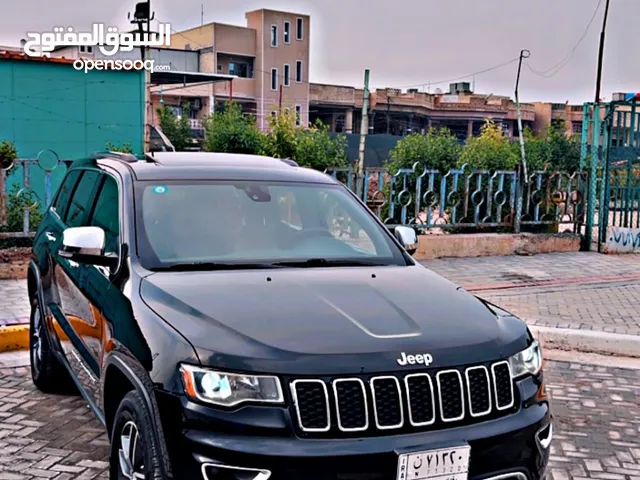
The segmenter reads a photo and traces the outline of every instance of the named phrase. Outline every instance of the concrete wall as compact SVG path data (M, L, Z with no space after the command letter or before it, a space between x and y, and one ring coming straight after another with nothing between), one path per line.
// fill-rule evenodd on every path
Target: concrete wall
M82 71L75 70L71 64L49 61L5 59L0 57L0 140L14 141L20 158L35 158L41 151L52 150L62 159L73 159L87 156L96 151L104 151L108 141L116 144L131 143L135 151L141 152L143 144L144 76L142 72L106 71L90 71L87 75ZM37 167L31 167L29 175L31 186L44 204L44 171ZM22 185L23 172L20 166L9 171L7 187L16 182ZM52 186L55 191L64 174L65 166L53 169ZM50 154L43 153L42 158L47 159Z
M640 253L640 229L617 227L608 227L605 249L605 253Z

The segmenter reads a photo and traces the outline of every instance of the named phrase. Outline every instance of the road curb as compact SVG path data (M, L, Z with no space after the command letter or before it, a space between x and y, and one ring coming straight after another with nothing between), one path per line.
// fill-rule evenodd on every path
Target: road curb
M604 332L585 330L565 329L549 327L535 326L529 326L533 335L540 340L544 348L560 350L569 350L581 352L612 356L619 356L633 358L640 358L640 336L625 334L619 334Z
M0 327L0 352L7 352L19 350L29 350L29 325L16 325L14 326L6 326Z

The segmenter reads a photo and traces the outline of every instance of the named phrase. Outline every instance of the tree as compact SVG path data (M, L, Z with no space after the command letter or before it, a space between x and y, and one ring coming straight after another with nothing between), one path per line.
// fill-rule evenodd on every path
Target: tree
M346 152L347 144L347 137L344 135L338 135L333 139L329 134L329 127L318 120L315 124L306 129L300 129L297 133L296 138L297 142L295 159L300 165L310 167L322 171L332 167L347 167L347 156Z
M134 152L132 146L130 142L126 142L121 145L117 145L110 142L109 141L106 145L107 152L108 151L113 152L117 152L134 154Z
M474 168L493 171L498 170L513 170L520 161L518 152L513 148L508 138L504 133L500 125L496 124L493 120L488 118L482 128L480 136L471 138L467 142L459 161L459 164L467 164Z
M289 158L295 160L297 147L297 140L298 128L296 125L296 117L289 108L283 108L279 111L275 111L275 115L269 116L269 131L265 137L264 150L264 154L277 158Z
M269 131L265 137L265 154L277 158L289 158L295 161L300 165L323 171L331 167L345 167L347 163L346 149L347 145L346 135L339 135L333 138L329 135L329 128L320 121L309 127L297 126L295 113L289 108L283 108L269 119Z
M412 168L418 161L421 165L418 169L418 173L422 173L422 167L429 169L436 169L443 173L447 173L451 169L455 167L462 152L462 148L456 137L447 128L437 129L431 127L425 135L413 133L401 139L390 152L390 160L386 165L393 174L400 169Z
M162 131L167 137L173 145L177 151L185 151L192 143L192 133L188 115L190 107L188 104L182 107L182 115L178 118L168 106L163 105L156 110L159 118L159 124Z
M264 151L264 135L257 127L254 118L243 114L241 106L234 101L226 103L221 112L216 112L203 120L205 135L204 149L213 152L260 154Z
M550 152L550 160L554 169L565 172L572 173L579 170L580 158L580 136L567 135L564 120L557 120L548 127L546 136Z

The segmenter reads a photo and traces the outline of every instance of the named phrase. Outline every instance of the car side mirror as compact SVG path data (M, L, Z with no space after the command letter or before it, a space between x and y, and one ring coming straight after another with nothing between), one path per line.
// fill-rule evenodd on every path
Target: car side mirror
M105 253L105 233L102 228L93 226L84 226L80 227L73 227L65 229L63 233L62 245L58 253L62 257L80 263L113 268L117 267L118 260L116 254Z
M394 234L395 236L409 254L412 255L417 251L418 244L418 240L417 235L414 229L409 227L403 226L398 226L394 228Z

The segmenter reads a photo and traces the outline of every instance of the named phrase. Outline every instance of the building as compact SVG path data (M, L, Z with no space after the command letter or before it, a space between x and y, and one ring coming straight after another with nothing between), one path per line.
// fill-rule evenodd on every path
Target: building
M423 132L432 127L446 127L462 140L478 134L486 118L492 118L496 123L501 124L506 134L511 137L518 133L516 106L508 97L492 95L483 95L472 92L468 82L451 84L448 92L427 93L412 89L404 91L397 89L378 89L371 92L368 123L369 133L382 133L394 135L403 135L413 132ZM352 87L329 85L311 84L310 88L311 120L319 119L330 125L332 130L347 133L360 133L363 90ZM534 128L535 118L535 107L531 104L521 104L523 127Z
M41 206L46 201L44 168L52 169L50 192L55 192L65 172L65 167L55 167L55 159L73 159L87 156L97 151L104 151L109 143L117 145L130 144L134 151L141 151L143 139L144 87L144 75L140 72L91 71L86 74L73 68L73 60L32 56L0 51L0 142L8 140L14 143L20 158L40 159L39 163L32 164L28 170L30 188L34 190ZM20 168L11 168L8 173L7 188L15 183L24 186L24 171Z
M310 19L308 15L262 9L246 13L246 26L238 26L219 23L211 23L172 34L171 48L197 52L199 57L199 70L203 72L235 76L233 82L224 84L208 84L171 90L159 88L154 89L154 104L164 103L177 109L185 103L202 105L201 113L209 112L231 98L242 105L244 111L256 116L258 125L263 129L268 128L268 117L280 106L295 109L300 125L307 125L309 118L309 45Z

